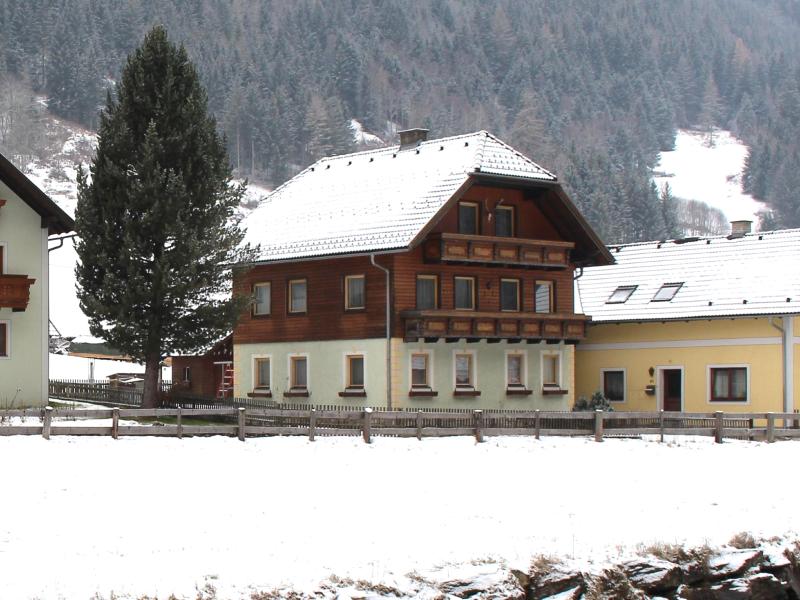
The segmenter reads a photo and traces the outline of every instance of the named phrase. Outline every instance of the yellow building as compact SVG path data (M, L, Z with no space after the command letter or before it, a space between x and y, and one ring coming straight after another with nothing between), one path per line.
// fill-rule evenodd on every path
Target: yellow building
M733 222L733 234L726 236L631 244L610 247L617 264L586 269L576 283L582 308L593 320L587 336L576 348L576 397L588 397L601 390L617 410L648 411L660 409L693 412L794 412L800 405L797 392L800 388L800 352L794 352L800 338L795 335L794 317L800 313L800 229L750 233L750 221Z

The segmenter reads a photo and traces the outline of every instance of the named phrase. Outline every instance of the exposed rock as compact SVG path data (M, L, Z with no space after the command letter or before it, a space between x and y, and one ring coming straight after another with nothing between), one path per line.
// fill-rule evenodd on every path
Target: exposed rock
M787 598L786 592L782 583L778 578L771 574L767 573L759 573L748 578L748 582L752 600L774 600Z
M509 571L499 570L494 572L480 573L470 576L439 582L436 587L444 594L460 598L489 599L525 600L525 591L517 579Z
M710 581L718 581L726 579L730 579L738 577L756 565L760 564L763 559L763 553L759 550L730 550L713 557L708 560L708 572L705 578Z
M684 579L684 573L680 566L671 562L652 557L637 559L623 563L622 568L626 575L635 586L649 593L670 591L678 588Z
M551 596L542 597L542 600L579 600L583 597L584 591L582 586L577 586ZM539 600L539 597L535 596L531 596L536 600Z
M531 573L530 593L529 598L548 598L574 589L578 589L578 597L582 594L585 589L586 584L584 575L582 573L564 569L559 566L554 566L551 571L544 573ZM573 596L566 596L563 598L570 598Z

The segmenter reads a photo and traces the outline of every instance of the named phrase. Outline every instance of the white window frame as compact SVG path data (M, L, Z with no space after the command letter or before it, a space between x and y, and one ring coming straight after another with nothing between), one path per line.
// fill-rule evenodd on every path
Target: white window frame
M257 282L253 284L253 294L254 298L253 302L252 315L255 316L267 316L271 315L272 303L271 285L271 281L266 281L264 282ZM267 298L268 296L268 304L269 306L267 312L258 312L257 309L258 303L256 299L257 298L256 289L260 287L266 287L268 290Z
M272 391L273 375L273 362L271 354L255 354L251 356L251 390L255 391L260 390ZM256 363L257 359L269 359L269 374L270 386L266 388L256 386L257 382L257 372Z
M467 350L455 349L452 353L452 375L453 389L459 391L471 391L478 390L478 376L477 353L475 350ZM458 386L457 384L456 363L458 355L469 355L471 363L471 385L467 386Z
M534 281L533 288L533 292L534 314L553 314L556 312L555 308L555 284L553 280L539 279ZM541 284L546 285L549 289L549 302L548 311L540 311L537 301L537 286Z
M737 406L750 405L752 400L751 391L751 364L710 364L706 366L706 401L708 405L713 406L727 405L732 406ZM747 383L746 392L746 401L716 401L711 399L711 369L731 369L733 368L744 368L746 371L746 379Z
M366 353L362 351L348 351L343 353L343 365L342 376L343 374L342 388L346 391L362 391L366 392L367 370L367 362ZM349 380L350 376L349 369L349 357L361 357L363 361L364 383L362 386L351 386Z
M607 398L608 402L613 402L619 404L624 403L628 401L627 376L627 369L624 367L616 367L618 368L609 367L609 368L600 368L600 381L599 388L605 397L605 372L622 372L623 376L623 400L612 400Z
M5 350L7 355L0 355L0 360L10 360L12 356L12 329L10 320L0 320L0 324L6 325L6 346Z
M308 279L303 277L288 280L287 285L287 312L290 314L308 314L308 309L309 298L308 289ZM302 282L305 284L305 305L303 310L292 310L292 284Z
M292 353L287 355L287 388L289 392L298 391L302 391L304 390L310 393L311 388L310 384L311 364L309 353ZM307 383L305 388L296 387L292 385L292 379L293 375L292 366L292 358L306 358L306 379Z
M409 389L413 391L418 390L432 391L434 388L433 384L435 380L434 377L434 370L433 353L429 350L412 350L409 354L408 365ZM428 374L428 384L425 386L414 386L413 381L413 356L423 354L427 356Z
M366 309L366 278L365 274L354 274L352 275L346 275L344 279L344 307L346 311L358 311ZM364 284L364 304L360 306L350 306L349 282L356 279L361 279Z
M562 390L564 379L563 375L564 364L562 351L542 350L540 354L540 386L542 390L548 389L549 390ZM544 379L544 371L545 357L548 356L555 356L558 360L558 381L556 386L551 386L553 385L546 386Z
M528 372L528 358L527 351L523 350L505 350L504 372L505 388L508 389L529 389ZM522 358L521 371L521 384L510 384L508 376L508 365L510 356L518 356Z

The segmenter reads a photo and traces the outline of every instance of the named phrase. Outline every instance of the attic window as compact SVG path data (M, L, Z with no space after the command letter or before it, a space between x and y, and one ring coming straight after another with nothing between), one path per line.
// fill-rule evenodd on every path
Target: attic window
M666 302L671 301L682 286L684 282L677 282L675 283L664 283L651 300L653 302Z
M608 304L625 303L630 297L637 288L637 284L632 286L619 286L611 295L606 302Z

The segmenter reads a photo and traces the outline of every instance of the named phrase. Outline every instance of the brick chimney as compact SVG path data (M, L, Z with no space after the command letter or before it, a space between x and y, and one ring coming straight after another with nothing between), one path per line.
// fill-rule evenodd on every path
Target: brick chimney
M752 220L737 220L735 221L731 221L731 232L727 239L735 239L743 237L747 234L751 233L752 225Z
M429 131L428 129L418 128L413 128L398 132L400 137L400 150L404 150L410 148L418 146L422 142L426 141Z

